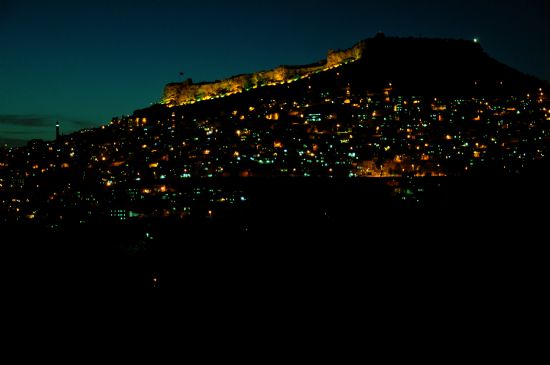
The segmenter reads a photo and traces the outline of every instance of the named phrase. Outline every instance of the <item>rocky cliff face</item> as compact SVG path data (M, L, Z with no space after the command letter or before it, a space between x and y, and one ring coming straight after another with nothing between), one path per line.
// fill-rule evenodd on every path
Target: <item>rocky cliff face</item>
M175 106L188 104L203 100L207 100L218 97L242 92L249 89L279 84L299 79L313 73L336 67L342 64L355 61L362 58L365 47L364 42L360 42L352 48L344 50L330 50L327 59L314 65L304 66L281 66L275 69L256 73L237 76L218 82L193 84L193 80L189 79L182 83L174 83L168 84L165 88L162 103L171 106Z

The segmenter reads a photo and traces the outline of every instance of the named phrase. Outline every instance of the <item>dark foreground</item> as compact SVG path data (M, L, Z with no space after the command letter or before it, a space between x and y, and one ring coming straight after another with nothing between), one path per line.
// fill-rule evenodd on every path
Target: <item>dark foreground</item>
M4 272L1 279L3 286L25 289L41 288L62 290L156 288L176 289L188 294L217 295L262 292L291 292L302 293L312 290L370 291L377 287L398 291L402 288L430 288L469 285L481 291L501 286L536 286L543 274L550 197L547 179L430 179L405 180L395 183L384 180L250 180L239 182L249 198L246 203L212 216L197 214L181 219L144 218L122 223L102 222L53 228L34 225L11 225L2 227L1 264Z

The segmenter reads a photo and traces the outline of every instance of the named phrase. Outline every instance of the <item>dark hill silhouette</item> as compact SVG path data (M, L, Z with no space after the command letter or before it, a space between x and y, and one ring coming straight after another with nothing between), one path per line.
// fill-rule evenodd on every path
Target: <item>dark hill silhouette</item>
M349 77L357 87L382 87L391 81L397 91L406 94L472 95L485 94L483 95L515 94L542 86L543 82L534 77L526 75L492 58L486 54L480 44L473 41L445 39L376 37L365 41L365 56L344 71L344 76Z

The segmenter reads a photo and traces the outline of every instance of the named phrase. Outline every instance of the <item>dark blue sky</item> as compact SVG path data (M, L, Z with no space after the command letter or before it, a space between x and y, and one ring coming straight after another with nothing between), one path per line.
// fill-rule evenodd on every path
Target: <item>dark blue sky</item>
M180 70L196 81L206 81L272 68L282 64L304 64L324 59L329 48L347 48L381 30L390 36L419 36L460 38L471 39L477 36L490 55L525 72L550 81L550 0L501 1L493 0L432 1L396 0L363 1L288 0L270 1L236 0L230 1L112 0L76 1L0 0L0 143L16 143L33 138L54 139L54 120L61 120L64 133L107 123L111 117L127 114L158 101L166 83L178 80Z

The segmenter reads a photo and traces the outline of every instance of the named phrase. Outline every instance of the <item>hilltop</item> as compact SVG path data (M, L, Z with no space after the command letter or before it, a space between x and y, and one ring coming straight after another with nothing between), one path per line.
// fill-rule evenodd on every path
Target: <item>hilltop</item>
M361 41L351 48L343 50L330 50L326 59L310 65L300 66L281 66L273 70L235 76L222 81L195 83L191 78L181 83L170 83L165 88L162 103L171 106L179 106L232 95L255 89L280 85L297 81L319 74L330 78L338 68L338 74L344 73L352 87L368 90L381 90L391 83L399 93L418 95L487 95L516 93L541 86L543 82L535 78L524 74L491 58L477 41L446 39L416 38L402 38L388 37L380 34L375 37Z

